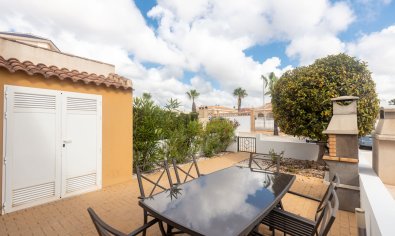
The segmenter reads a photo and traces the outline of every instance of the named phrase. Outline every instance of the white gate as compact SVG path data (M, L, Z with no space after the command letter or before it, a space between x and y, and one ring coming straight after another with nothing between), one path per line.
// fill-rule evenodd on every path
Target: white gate
M96 95L89 95L49 90L11 86L5 86L4 113L4 144L3 185L2 194L5 201L3 212L10 212L51 201L67 196L96 189L101 187L101 97Z

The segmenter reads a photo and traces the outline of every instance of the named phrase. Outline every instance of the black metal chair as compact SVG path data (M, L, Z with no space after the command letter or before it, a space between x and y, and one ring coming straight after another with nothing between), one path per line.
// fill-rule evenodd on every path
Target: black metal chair
M192 161L188 169L188 171L185 171L184 169L177 165L176 160L174 159L172 159L173 166L175 174L177 181L178 184L180 184L184 183L188 181L188 177L191 180L199 177L203 175L200 173L198 165L195 157L193 156L191 157ZM180 176L179 172L183 173L185 176L185 177L182 182ZM195 167L196 175L194 176L191 172L193 167Z
M97 215L93 209L89 207L87 210L94 224L97 231L100 236L111 236L109 235L118 236L134 236L139 234L156 223L159 221L155 219L154 219L135 230L127 234L124 233L112 227L106 223Z
M255 165L258 169L266 171L268 171L271 167L276 166L276 170L275 173L279 173L280 169L280 167L281 155L275 154L268 154L254 153L250 153L249 164L248 163L249 168L250 168L254 169L253 165ZM260 161L266 161L270 163L269 165L265 166L261 165L263 164L258 162Z
M146 175L141 172L142 168L137 165L136 168L137 177L140 193L139 199L144 199L152 197L156 189L166 191L172 189L173 185L168 166L167 160L163 161L163 162L156 164L159 168L157 169L159 172L159 177L153 180L151 176ZM148 224L148 217L155 217L148 213L144 208L144 224ZM145 189L143 181L153 186L147 195ZM157 220L162 235L166 235L163 225L162 221ZM164 176L167 180L165 186L160 182ZM143 229L143 236L145 236L147 228Z
M288 193L301 197L314 201L319 202L319 207L321 207L323 199L316 198L312 196L307 195L292 191L293 190L289 190ZM334 175L327 188L325 194L324 192L324 196L326 196L329 190L331 185L334 184L335 184L335 191L337 188L337 186L339 182L339 178L337 174L334 174Z
M308 219L284 210L278 208L274 208L269 214L269 215L265 217L261 223L267 225L272 230L274 236L275 230L279 230L283 232L292 236L302 236L311 235L324 236L328 234L330 229L334 222L338 211L339 205L339 201L336 192L337 187L339 183L339 179L336 175L334 182L330 184L322 200L317 208L314 221ZM260 235L256 232L253 232L252 235Z

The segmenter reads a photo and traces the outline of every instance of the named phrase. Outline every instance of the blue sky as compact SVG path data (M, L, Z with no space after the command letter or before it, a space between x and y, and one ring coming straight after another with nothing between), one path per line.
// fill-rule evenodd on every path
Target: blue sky
M205 0L134 0L118 0L110 1L88 0L82 2L77 0L36 1L16 0L0 2L0 31L14 31L34 34L51 39L61 51L114 64L118 73L133 80L135 96L139 96L144 92L150 92L157 103L163 105L171 98L181 100L185 110L190 110L190 102L185 94L189 89L197 89L201 94L197 101L197 105L211 105L218 104L232 107L237 103L231 92L240 86L247 90L248 96L243 101L244 106L262 106L262 82L259 75L265 75L273 71L279 76L287 70L302 65L308 65L318 58L343 52L368 62L380 98L384 103L395 96L395 16L395 3L391 0L345 0L341 1L319 0L229 0L225 1Z
M355 14L355 20L342 32L338 33L338 38L344 42L353 42L359 38L381 30L395 24L395 3L390 1L348 1L347 3ZM301 64L297 57L289 57L286 53L286 49L289 43L289 40L273 40L269 42L258 44L243 50L246 56L251 57L256 61L263 62L268 59L274 57L278 57L283 65L290 65L295 68ZM148 16L148 12L157 5L157 2L153 0L135 0L136 5L139 9L144 17L148 25L156 29L158 28L158 22L155 20ZM196 74L192 72L189 72L183 75L183 81L186 82ZM214 84L213 88L220 89L220 84L215 82L215 80L211 80Z
M349 28L345 31L339 34L339 38L345 41L352 41L363 35L378 31L391 25L395 24L395 2L390 1L387 5L380 1L356 1L348 1L355 13L357 18L354 22L350 24ZM274 41L263 45L257 45L247 49L243 52L248 56L250 56L256 60L262 62L271 57L279 57L283 64L288 64L296 67L300 64L296 58L288 58L285 52L288 42L280 41ZM157 1L153 0L135 0L135 4L139 9L144 17L148 25L154 28L158 28L158 22L150 17L149 18L148 13L152 8L156 6Z
M338 34L339 39L344 42L352 42L357 40L365 35L380 31L395 24L395 3L391 1L360 1L346 1L354 13L355 17L354 21L343 31ZM274 57L278 57L281 61L281 65L290 65L295 68L301 64L297 57L291 57L287 56L286 49L289 44L289 40L273 40L268 42L254 45L244 50L243 51L247 57L251 57L256 61L263 62L268 59ZM158 21L148 16L148 12L157 5L157 2L153 0L135 0L136 5L139 9L144 17L148 25L154 29L158 29ZM183 82L187 83L193 76L197 75L211 81L215 89L221 89L220 83L216 83L215 79L211 79L199 73L189 71L183 74ZM383 99L385 104L387 99ZM334 4L336 1L332 1Z

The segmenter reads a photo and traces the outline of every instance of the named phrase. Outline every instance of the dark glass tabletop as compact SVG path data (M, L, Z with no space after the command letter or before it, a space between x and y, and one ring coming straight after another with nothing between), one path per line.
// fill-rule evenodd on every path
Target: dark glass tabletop
M143 199L139 203L142 207L159 219L185 232L195 235L244 235L249 233L278 203L293 183L295 176L287 174L274 174L243 167L234 166L204 176L173 188L172 192L169 190L155 195L151 198Z

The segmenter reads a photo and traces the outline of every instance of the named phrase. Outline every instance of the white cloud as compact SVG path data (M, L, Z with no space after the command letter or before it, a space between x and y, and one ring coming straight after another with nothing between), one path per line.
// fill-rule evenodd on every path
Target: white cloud
M157 5L147 14L160 22L158 35L184 53L188 69L195 71L202 69L220 84L222 89L230 93L234 88L241 86L245 88L251 96L256 97L261 93L261 87L260 75L274 71L280 75L282 71L280 61L276 64L265 62L261 63L245 55L243 51L248 48L274 40L290 41L286 55L300 60L303 64L308 63L317 58L329 54L340 52L344 50L344 44L338 39L336 35L347 28L354 18L352 11L347 4L340 2L334 3L324 0L308 0L292 2L286 1L261 1L257 0L245 1L210 1L196 0L187 5L184 1L168 0L160 0ZM257 104L254 99L246 99L246 105L252 106Z
M395 49L394 45L395 39L395 24L380 31L365 35L356 41L347 45L347 52L364 61L368 62L368 66L372 73L372 76L376 82L378 92L381 98L387 100L395 98L395 69L394 65L395 59Z
M147 26L142 15L135 5L133 1L125 0L118 0L109 2L94 0L79 1L77 0L51 1L39 0L35 1L21 0L16 1L4 1L0 2L0 6L2 18L2 22L6 24L8 29L13 29L24 32L33 32L39 35L53 39L60 35L65 33L71 35L80 41L105 45L115 45L132 52L137 59L153 61L166 64L182 64L183 59L183 55L159 38L156 37L154 32Z
M312 63L315 59L326 56L332 54L336 54L344 51L345 45L343 42L336 37L331 35L310 35L306 34L306 35L293 39L287 48L286 51L287 56L294 58L299 58L300 64L305 65Z
M246 55L243 51L258 45L264 45L270 42L281 42L288 43L285 54L303 64L310 63L316 58L347 50L369 62L376 79L380 93L386 93L381 81L388 83L389 79L394 73L390 64L378 61L390 62L395 60L389 42L394 42L393 29L366 36L353 44L346 44L338 38L338 34L346 30L356 18L350 6L344 2L332 2L328 0L303 0L297 1L275 0L266 1L256 0L241 1L237 0L220 1L200 0L158 0L157 4L147 15L158 22L159 28L153 28L148 25L133 1L125 0L117 0L109 2L94 0L80 1L76 0L38 1L17 0L0 2L0 31L14 30L20 32L28 32L51 39L62 51L115 64L118 73L133 79L136 96L149 91L162 106L170 97L179 99L184 105L184 109L190 109L190 102L184 93L190 89L197 89L201 94L197 101L198 105L219 105L236 106L236 100L231 93L237 87L243 87L250 95L242 101L244 106L260 106L262 102L262 82L259 76L274 71L278 76L291 67L283 64L277 56L260 62ZM183 77L185 71L196 72L196 76L187 81ZM144 66L146 62L158 64L158 68L148 68ZM389 0L383 0L385 5Z

